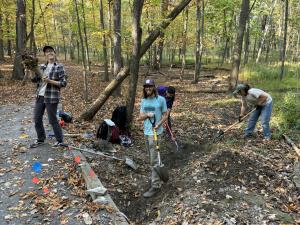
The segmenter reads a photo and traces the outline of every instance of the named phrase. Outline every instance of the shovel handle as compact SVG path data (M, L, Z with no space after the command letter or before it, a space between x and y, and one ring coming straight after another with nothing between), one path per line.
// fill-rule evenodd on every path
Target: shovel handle
M231 125L222 132L224 133L226 132L236 125L240 123L240 121L239 121L235 122L235 123ZM249 115L256 110L255 108L249 112L244 116L241 118L241 122L242 121Z

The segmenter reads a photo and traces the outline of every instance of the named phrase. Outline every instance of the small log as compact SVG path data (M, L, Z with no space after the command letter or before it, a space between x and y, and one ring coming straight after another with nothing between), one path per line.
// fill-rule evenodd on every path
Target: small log
M298 155L299 158L300 156L300 150L296 145L287 135L283 134L282 136L283 136L287 144L291 146L296 152Z

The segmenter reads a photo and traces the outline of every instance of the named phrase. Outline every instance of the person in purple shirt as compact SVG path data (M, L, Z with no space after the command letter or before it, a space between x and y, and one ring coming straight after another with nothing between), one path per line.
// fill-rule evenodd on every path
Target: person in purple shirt
M171 129L171 120L170 115L175 98L175 88L172 86L158 86L157 89L158 94L166 99L167 108L167 112L166 112L168 120L166 125L169 126L165 129L168 131L169 131L170 135L173 136Z

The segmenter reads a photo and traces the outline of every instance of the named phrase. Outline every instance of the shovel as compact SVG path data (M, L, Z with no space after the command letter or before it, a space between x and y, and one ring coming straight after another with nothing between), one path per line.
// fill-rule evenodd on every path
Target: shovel
M159 147L158 142L157 133L155 127L155 115L154 117L154 121L153 123L149 117L149 119L152 125L153 129L154 140L156 144L156 148L158 156L158 165L155 166L154 169L160 178L163 182L168 182L169 178L169 176L168 171L166 167L164 167L164 164L162 164L161 160Z
M167 129L171 136L172 141L175 143L176 147L176 151L179 152L180 152L179 146L171 129L167 122L165 124L166 129Z
M228 127L223 131L224 130L219 130L215 136L213 140L213 144L214 143L222 139L223 135L233 127L240 123L241 122L249 115L257 109L255 108L249 112L243 117L242 116L241 121L238 121Z
M125 164L135 170L137 169L137 166L135 162L131 159L127 157L124 158L126 159L116 158L118 157L108 155L100 152L96 152L92 150L79 148L80 147L69 146L69 148L81 151L86 152L93 154L99 155L104 157L120 161L124 162Z

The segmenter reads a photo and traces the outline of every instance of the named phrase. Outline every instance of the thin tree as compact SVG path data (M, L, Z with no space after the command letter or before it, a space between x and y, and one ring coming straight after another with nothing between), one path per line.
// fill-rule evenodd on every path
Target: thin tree
M118 74L98 97L90 106L90 107L86 110L80 115L80 119L87 120L91 120L111 95L112 92L122 83L125 78L129 75L130 69L128 66L125 66ZM169 14L166 18L166 19L161 22L156 27L149 35L144 41L141 47L139 58L141 58L149 48L159 35L161 29L166 29L169 25L177 16L191 1L192 0L182 0Z
M121 0L114 0L113 3L113 14L114 34L114 55L113 53L114 65L113 69L114 71L114 77L116 77L123 65L122 57L121 38ZM116 96L120 96L121 94L121 90L118 86L114 92L115 97Z
M234 88L237 83L238 79L240 63L241 59L241 55L243 42L243 38L246 25L247 19L249 15L249 0L243 0L242 2L240 15L239 22L239 27L234 48L233 59L232 71L230 75L229 91L230 90Z
M162 64L162 60L164 44L165 35L163 30L161 30L161 33L158 42L157 46L156 53L155 61L153 67L155 70L159 70L160 69ZM164 19L167 13L168 7L168 1L170 0L162 0L161 3L161 17Z
M34 45L35 40L34 31L35 15L35 0L32 0L32 7L31 20L30 29L31 27L30 31L31 29L30 34L31 32L30 39L30 43L29 47L30 51L35 53L36 56L36 50L34 49L33 48L35 44Z
M110 49L109 60L110 72L113 78L113 75L113 47L114 45L113 44L112 27L112 23L111 8L112 0L108 0L107 5L108 3L108 11L107 9L108 16L107 14L108 18L108 23L109 33Z
M0 11L0 62L3 62L4 60L4 47L3 32L3 27L2 29L3 25L2 27L3 21L3 16L1 8Z
M195 60L195 70L193 83L198 83L199 78L200 74L201 62L200 62L201 36L201 30L200 32L201 26L201 13L200 0L196 0L196 43Z
M280 75L279 77L281 81L283 78L284 72L284 68L286 53L287 37L288 18L288 7L289 1L287 0L285 0L285 14L284 31L284 36L283 43L282 54L281 65Z
M13 68L12 79L21 80L22 80L25 74L24 73L24 68L22 64L21 55L21 53L25 50L26 34L26 14L25 1L23 0L17 0L16 21L16 52L14 60L14 64Z
M100 13L100 27L102 31L102 45L103 51L104 69L104 81L109 81L108 66L108 62L107 49L106 40L105 25L103 11L103 4L102 0L100 0L100 9L99 7Z
M263 48L267 33L268 33L270 25L271 20L273 13L277 0L273 0L272 3L269 15L267 18L266 24L265 27L262 38L261 37L261 41L259 45L259 49L257 54L256 63L260 62L259 61L260 56L261 54L262 48Z
M86 24L85 11L84 1L82 0L81 0L82 10L83 20L83 24L84 38L86 50L86 55L87 59L88 63L87 61L88 70L91 71L90 62L91 64L89 54L89 48L87 36Z
M8 15L6 17L7 36L7 55L11 57L12 57L12 47L10 31L10 21Z
M182 42L181 51L182 65L180 75L180 79L182 82L183 78L185 69L186 61L186 52L187 38L188 20L188 7L186 7L184 11L183 22Z
M47 30L46 25L44 14L45 13L42 13L43 24L44 32L46 38L46 42L48 45L49 41L48 34ZM41 4L41 0L39 0L39 7L41 12L43 12L42 6Z
M133 47L131 59L130 63L130 75L129 90L127 93L127 120L129 124L131 124L135 101L137 84L138 80L139 66L140 59L139 55L141 45L142 31L140 24L141 17L144 0L134 0L133 5L133 13L132 20L133 18L132 28L132 33Z
M88 91L87 84L86 69L87 69L85 53L84 47L84 43L82 35L81 30L80 22L78 9L77 0L74 0L75 8L77 19L78 33L80 40L81 50L83 66L83 70L84 86L84 98L86 102L88 99ZM79 47L78 50L79 52Z

